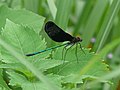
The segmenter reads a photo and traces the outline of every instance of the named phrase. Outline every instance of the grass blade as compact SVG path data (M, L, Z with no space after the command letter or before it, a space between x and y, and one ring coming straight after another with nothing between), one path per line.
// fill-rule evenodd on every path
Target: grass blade
M97 29L97 25L98 26L101 19L103 15L107 5L108 5L108 0L97 0L96 4L91 13L91 14L88 19L86 23L87 23L83 32L83 36L82 37L84 41L83 45L84 43L84 46L88 46L88 45L90 41L90 40L94 34L96 29ZM102 4L102 8L101 6ZM99 9L99 13L98 11ZM86 36L87 34L87 38Z
M71 9L73 1L74 0L57 0L58 3L57 8L57 13L55 21L57 25L58 25L63 29L65 30L67 26L68 22Z
M111 6L111 8L109 8L109 10L104 20L99 33L97 39L97 41L93 48L95 48L93 49L97 52L101 51L100 50L103 46L109 34L110 33L114 18L115 18L120 8L120 1L118 0L114 0Z
M53 0L47 0L48 5L52 15L53 19L55 19L57 11L57 9L55 4Z

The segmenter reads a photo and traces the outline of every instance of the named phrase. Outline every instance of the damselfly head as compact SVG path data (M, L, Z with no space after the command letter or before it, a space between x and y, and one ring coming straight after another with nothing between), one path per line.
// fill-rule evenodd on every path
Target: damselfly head
M82 42L82 39L80 37L76 37L76 38L78 42Z
M79 37L74 37L72 41L69 42L73 43L82 42L82 39Z

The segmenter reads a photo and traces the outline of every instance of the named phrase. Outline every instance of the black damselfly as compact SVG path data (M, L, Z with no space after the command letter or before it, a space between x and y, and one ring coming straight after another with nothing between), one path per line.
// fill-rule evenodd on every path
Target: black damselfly
M82 39L79 37L74 37L69 34L65 32L53 22L52 21L48 21L45 25L45 29L44 27L45 31L49 37L53 40L57 42L61 42L68 41L67 43L60 45L45 49L46 50L43 50L29 54L26 54L26 56L31 56L36 55L40 53L44 53L43 52L51 50L62 46L66 46L63 48L65 48L70 45L72 46L68 48L70 48L74 45L77 44L75 45L80 44L80 47L83 52L84 52L82 49L80 42L82 42ZM77 49L76 50L77 52Z

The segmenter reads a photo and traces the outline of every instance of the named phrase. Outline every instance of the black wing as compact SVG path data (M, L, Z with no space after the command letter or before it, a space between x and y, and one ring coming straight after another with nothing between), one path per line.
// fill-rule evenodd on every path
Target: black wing
M52 21L48 21L45 25L45 31L51 39L57 42L71 41L73 40L71 39L75 38L69 34L65 32L53 22Z

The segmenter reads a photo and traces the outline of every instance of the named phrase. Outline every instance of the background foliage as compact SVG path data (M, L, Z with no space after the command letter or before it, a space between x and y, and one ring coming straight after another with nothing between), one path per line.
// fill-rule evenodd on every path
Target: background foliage
M120 30L120 0L0 0L0 61L0 89L3 90L89 90L119 90L120 88L119 80L120 70L120 34L119 36ZM63 46L53 51L49 51L32 57L26 57L25 54L35 52L41 50L43 50L48 47L54 46L60 44L53 41L48 37L44 31L44 23L50 20L53 21L60 27L67 32L74 36L80 36L83 40L82 44L85 54L81 51L79 47L77 47L77 54L79 62L78 63L75 54L76 46L74 46L67 52L65 60L66 61L62 60L62 54Z

